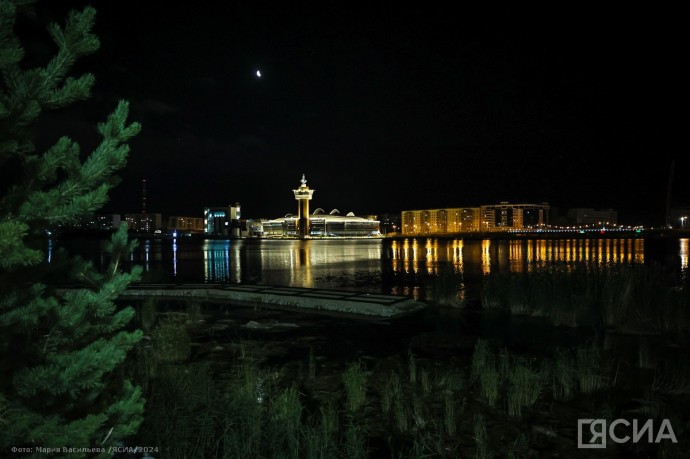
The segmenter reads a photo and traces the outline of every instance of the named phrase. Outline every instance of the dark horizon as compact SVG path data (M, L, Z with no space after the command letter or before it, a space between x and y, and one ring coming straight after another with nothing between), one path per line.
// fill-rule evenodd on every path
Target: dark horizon
M43 148L65 133L80 141L85 152L96 143L95 127L122 98L131 102L131 119L142 123L142 133L131 142L131 156L104 212L130 213L141 212L141 180L146 177L148 210L166 215L202 216L203 208L240 203L246 217L279 217L297 208L291 192L304 172L315 193L312 206L362 214L398 213L403 210L544 201L564 212L573 207L617 210L620 223L658 225L664 223L669 167L675 161L672 206L690 206L690 191L682 184L689 161L678 154L679 106L683 106L680 15L660 10L578 10L499 8L491 12L466 10L456 13L434 7L388 8L384 5L350 8L338 5L253 5L234 3L190 8L161 2L106 1L92 4L98 10L95 33L101 38L101 49L78 64L77 73L94 72L96 80L92 98L60 112L43 114L38 143ZM92 3L78 1L66 6L38 2L36 23L63 20L68 8ZM27 55L47 56L51 49L37 45L27 49Z

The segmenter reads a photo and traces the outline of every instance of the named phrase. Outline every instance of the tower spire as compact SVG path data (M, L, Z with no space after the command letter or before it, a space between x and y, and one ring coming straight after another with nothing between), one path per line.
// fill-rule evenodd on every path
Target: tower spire
M309 203L315 190L309 188L306 184L307 180L305 175L303 172L300 186L298 188L293 190L295 198L298 202L298 217L296 231L298 238L305 239L310 237L309 218Z

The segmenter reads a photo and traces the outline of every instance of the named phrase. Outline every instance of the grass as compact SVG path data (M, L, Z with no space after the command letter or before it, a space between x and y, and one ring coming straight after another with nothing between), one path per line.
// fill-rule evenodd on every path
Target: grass
M468 451L478 457L525 457L529 451L529 420L542 414L535 407L545 407L552 400L593 400L589 416L597 417L596 406L611 399L610 356L595 341L575 348L556 349L552 357L543 357L540 362L479 337L470 356L450 365L408 351L394 359L392 369L389 360L375 361L368 370L361 361L351 362L341 371L328 372L328 366L317 374L313 349L309 351L309 377L302 380L295 379L295 363L282 369L261 369L252 355L252 341L240 342L239 350L230 357L222 385L211 378L208 368L174 359L166 361L156 359L155 371L150 378L151 389L141 438L167 446L162 456L171 458L206 457L327 458L362 457L466 457ZM654 381L649 381L641 413L655 417L674 407L658 404L671 395L690 393L690 371L655 359L656 371ZM166 325L180 326L179 320L163 319L156 328L160 332ZM563 404L552 403L550 408L556 417ZM641 353L652 352L652 348L640 340ZM474 436L474 444L465 442L468 436ZM525 424L516 422L515 416L523 417ZM368 394L370 383L376 390ZM305 367L305 357L298 360Z
M396 372L392 372L389 377L383 385L383 388L381 392L381 405L383 413L389 413L391 410L393 402L396 398L398 398L401 392L401 387L399 377Z
M490 457L486 427L483 416L478 413L474 415L473 422L473 426L474 438L476 446L476 450L475 457L478 459L486 459Z
M344 441L345 457L355 459L363 459L367 457L367 433L366 429L352 418L348 418L348 421L345 426L345 437Z
M472 383L477 380L484 369L492 365L493 365L492 354L488 341L479 338L475 344L472 357L471 374Z
M471 376L471 381L479 381L480 389L482 396L487 399L490 406L495 406L499 396L499 391L500 375L496 367L495 358L487 340L479 339L475 345L474 352L472 357Z
M314 380L316 377L316 361L315 356L313 351L313 347L310 346L309 350L308 371L308 376L309 380Z
M185 312L187 316L188 321L193 324L197 323L198 321L202 319L202 311L201 304L196 301L188 301L185 306Z
M154 326L157 315L157 307L158 303L157 299L152 297L147 297L141 304L139 312L139 323L142 329L146 332L150 331Z
M299 455L302 408L299 394L295 388L291 387L279 391L272 400L270 407L270 414L268 426L268 437L272 439L274 447L282 452L282 457L294 459L298 459Z
M444 395L444 423L445 431L449 436L454 436L456 432L455 403L456 403L453 396L452 391L446 391Z
M584 384L589 369L599 368L596 381L603 381L601 349L595 343L577 348L574 352L559 350L542 366L505 348L495 352L486 340L478 340L472 358L475 383L464 385L461 370L443 368L435 372L436 378L428 378L432 389L426 393L421 388L424 374L432 375L429 361L418 358L416 364L419 377L415 385L409 379L409 359L401 358L397 370L390 370L380 391L381 410L366 408L366 386L369 375L360 361L350 363L340 375L346 391L351 388L347 396L314 399L289 384L293 379L281 371L260 369L247 348L248 358L235 361L224 386L219 386L213 382L207 367L196 364L165 363L160 365L157 387L147 405L147 418L142 432L143 438L166 445L164 456L172 459L194 457L226 457L309 458L318 459L350 457L458 457L462 444L458 439L469 434L474 436L474 457L523 457L529 449L529 434L517 424L500 426L500 421L508 416L528 416L527 410L540 400L548 383L553 387L553 399L570 399L576 394L579 382L584 391L595 391L596 383ZM655 385L659 391L682 386L684 373L672 374L660 373ZM659 395L650 388L642 414L656 416L660 414ZM488 422L499 424L502 439L489 438ZM475 387L489 405L477 405ZM466 421L463 415L466 411L476 413ZM612 417L613 412L592 415Z
M657 265L627 265L607 266L605 270L583 263L571 264L557 264L527 272L505 272L491 273L484 278L481 294L482 305L486 309L502 310L516 316L536 316L548 318L554 326L590 326L613 327L630 333L649 332L673 332L690 330L690 290L687 279L676 279Z
M411 347L408 351L408 371L410 383L414 385L417 381L417 370L415 358L412 352Z
M397 427L400 432L408 432L408 418L407 407L404 400L400 398L396 398L394 404L394 417Z
M551 366L552 392L554 400L568 400L572 398L575 392L577 383L576 378L575 362L572 356L568 353L562 350L557 350Z
M191 351L191 341L185 325L177 318L167 318L160 321L151 334L151 345L153 350L153 354L159 361L166 362L184 361L189 358Z
M508 375L509 387L507 395L508 403L508 413L512 416L521 416L523 407L530 407L535 404L538 399L542 389L543 376L541 372L533 369L522 361L517 361L511 368Z
M602 369L602 362L601 351L595 342L589 345L579 347L576 352L576 365L579 388L582 393L591 394L600 390L608 386L608 382Z
M349 364L342 375L342 380L344 384L347 400L347 408L351 411L356 411L362 407L366 402L367 382L367 375L360 361Z

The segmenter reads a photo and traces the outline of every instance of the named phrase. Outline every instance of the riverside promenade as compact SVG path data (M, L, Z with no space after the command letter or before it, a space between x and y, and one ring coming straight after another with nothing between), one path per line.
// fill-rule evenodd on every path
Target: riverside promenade
M372 318L396 318L420 311L426 307L425 303L401 296L364 293L339 290L257 285L223 284L140 284L129 287L119 298L127 300L142 300L146 298L158 298L172 300L188 300L222 302L236 304L295 309L320 313L332 313L362 316Z

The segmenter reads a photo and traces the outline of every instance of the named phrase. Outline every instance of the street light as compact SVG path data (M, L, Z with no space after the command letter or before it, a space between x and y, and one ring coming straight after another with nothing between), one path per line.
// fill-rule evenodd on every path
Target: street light
M686 222L688 217L686 216L682 216L681 218L680 216L681 228L682 229L686 228L685 227Z

